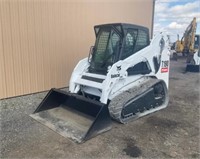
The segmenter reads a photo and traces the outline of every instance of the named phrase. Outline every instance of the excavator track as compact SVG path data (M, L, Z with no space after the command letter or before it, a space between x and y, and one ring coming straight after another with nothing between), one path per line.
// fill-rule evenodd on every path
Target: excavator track
M108 108L109 110L110 116L115 120L121 123L127 123L128 121L136 119L143 116L159 110L164 108L167 106L169 98L168 97L167 88L165 83L161 80L150 78L145 82L118 95L110 101Z

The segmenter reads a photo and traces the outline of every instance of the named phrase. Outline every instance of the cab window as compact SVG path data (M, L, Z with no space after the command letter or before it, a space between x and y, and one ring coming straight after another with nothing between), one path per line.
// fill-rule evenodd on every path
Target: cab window
M121 56L121 60L122 60L130 56L134 53L134 49L136 42L138 34L138 30L136 29L128 29L125 39L124 49Z
M148 47L149 42L148 37L148 33L142 30L139 30L139 32L138 36L137 41L134 52L136 52L146 47L147 45Z
M125 39L124 49L121 56L121 60L122 60L132 55L142 49L149 45L149 39L148 32L147 32L143 30L133 29L129 29L127 32Z

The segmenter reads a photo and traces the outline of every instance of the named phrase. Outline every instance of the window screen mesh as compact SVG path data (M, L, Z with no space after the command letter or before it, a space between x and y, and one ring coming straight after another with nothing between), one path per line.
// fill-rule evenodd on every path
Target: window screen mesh
M102 31L101 35L100 35L97 48L95 56L95 61L103 61L104 54L106 50L107 45L109 38L109 36L110 32L108 31Z
M135 52L136 52L142 49L148 45L148 36L146 32L142 30L139 30L139 32L136 45L135 48Z

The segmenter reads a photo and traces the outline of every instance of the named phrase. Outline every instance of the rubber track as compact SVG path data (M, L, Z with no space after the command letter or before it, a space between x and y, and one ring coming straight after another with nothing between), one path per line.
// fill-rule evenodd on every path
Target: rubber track
M160 82L160 80L156 79L149 78L146 82L144 82L137 86L122 93L118 95L114 98L111 101L108 107L110 115L113 119L121 123L126 123L130 120L136 118L137 118L138 114L137 115L133 115L129 118L125 118L123 119L121 118L121 114L123 107L127 101L136 97L146 91L154 85Z

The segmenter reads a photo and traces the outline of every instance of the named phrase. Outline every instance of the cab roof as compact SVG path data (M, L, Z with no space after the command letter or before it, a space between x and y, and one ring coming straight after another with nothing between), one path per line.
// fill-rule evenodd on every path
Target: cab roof
M148 31L150 30L146 27L138 25L127 23L109 23L107 24L95 25L94 28L97 28L109 26L121 26L123 30L126 29L134 28L135 29L140 29Z

